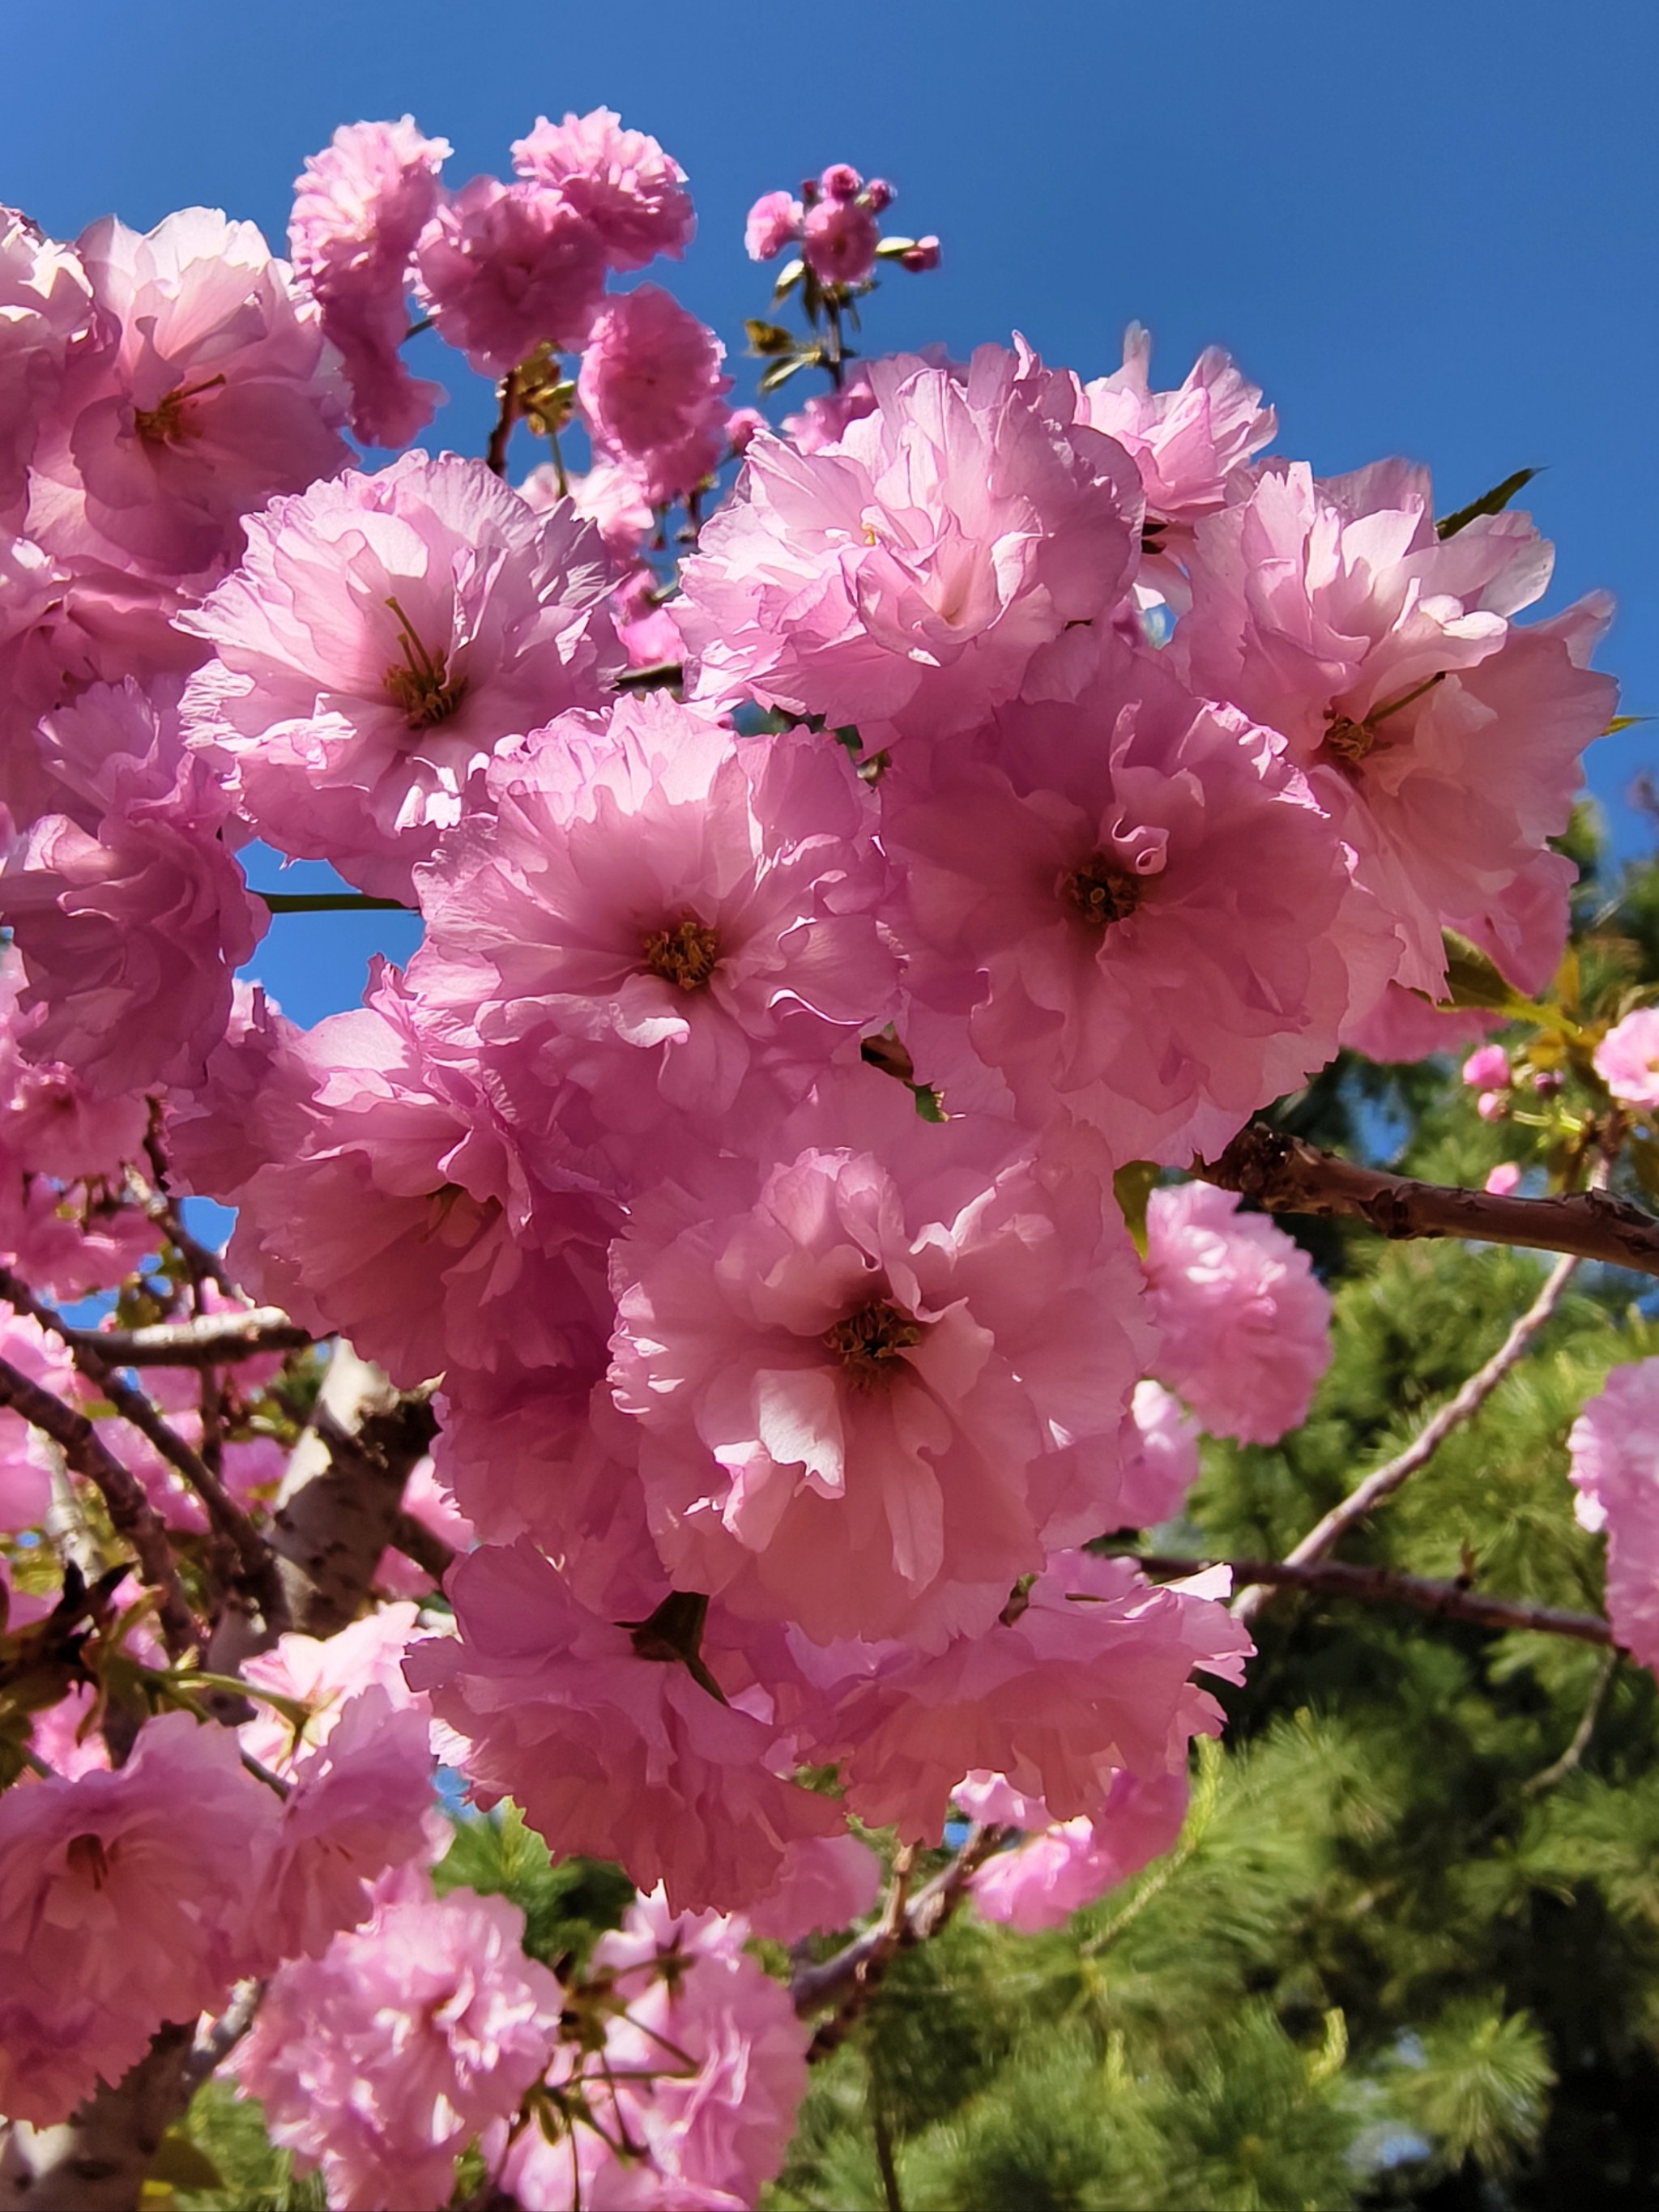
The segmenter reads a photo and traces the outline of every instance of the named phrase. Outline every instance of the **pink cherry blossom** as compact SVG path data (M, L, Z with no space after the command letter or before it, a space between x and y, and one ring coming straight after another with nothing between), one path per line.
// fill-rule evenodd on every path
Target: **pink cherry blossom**
M44 1437L9 1407L0 1411L0 1529L11 1534L38 1526L45 1518L52 1500L52 1451ZM7 1310L0 1322L0 1358L67 1403L76 1396L75 1370L65 1346L27 1316Z
M1659 1108L1659 1009L1642 1007L1629 1014L1613 1027L1596 1047L1593 1056L1595 1070L1617 1099L1626 1105L1640 1109Z
M418 1462L404 1485L400 1510L453 1551L469 1549L476 1536L472 1523L457 1508L450 1493L439 1481L429 1455ZM400 1550L389 1546L383 1553L374 1575L375 1588L392 1598L422 1597L434 1589L434 1577Z
M217 656L186 688L183 710L191 741L224 769L242 813L271 844L298 856L332 860L349 880L379 896L407 896L412 866L429 853L440 828L459 818L469 776L497 750L567 708L598 703L620 659L602 600L611 581L598 532L562 509L540 519L479 462L410 453L376 476L351 475L273 506L250 524L246 559L185 623L211 643Z
M27 982L22 1006L46 1010L22 1042L29 1056L71 1063L93 1092L106 1097L163 1082L196 1080L229 1019L233 973L263 935L268 913L246 890L240 867L219 837L225 802L210 775L184 751L174 708L163 693L149 698L131 681L120 690L104 686L53 719L60 768L73 741L97 733L76 781L90 829L65 813L43 816L7 855L0 878L0 910L21 954Z
M414 1388L453 1363L489 1370L506 1358L551 1365L582 1357L601 1286L609 1218L583 1183L532 1184L522 1158L472 1075L425 1052L397 972L378 968L363 1009L327 1018L292 1050L313 1086L283 1152L244 1184L231 1255L240 1279L325 1335L338 1328L404 1388Z
M13 2118L49 2124L64 2118L100 2080L113 2082L137 2060L162 2021L187 2022L222 1999L250 1962L250 1931L279 1811L276 1797L241 1770L231 1734L174 1712L147 1723L125 1766L15 1788L0 1796L0 2107Z
M902 356L869 365L877 410L847 425L836 449L810 453L764 436L750 445L733 497L712 517L684 569L677 613L708 691L722 696L747 690L766 704L858 726L872 748L907 730L937 742L969 728L1018 692L1034 655L1068 628L1106 615L1127 587L1137 556L1144 505L1138 473L1120 446L1078 422L1075 380L1045 370L1031 353L982 347L962 372Z
M14 209L0 206L0 526L15 526L22 520L27 471L41 422L61 393L68 349L88 328L92 313L89 283L74 251L44 236L27 217Z
M1482 1090L1507 1088L1510 1081L1510 1068L1507 1053L1501 1045L1486 1044L1479 1048L1464 1060L1460 1071L1461 1079L1466 1085Z
M798 1724L801 1741L820 1756L842 1759L847 1806L869 1825L896 1826L902 1839L937 1844L960 1776L980 1769L1003 1776L1016 1792L1042 1803L1055 1823L1102 1811L1119 1768L1148 1778L1184 1771L1187 1742L1194 1733L1219 1733L1220 1708L1188 1679L1195 1667L1228 1681L1240 1680L1250 1639L1212 1595L1190 1589L1147 1585L1128 1561L1072 1552L1055 1555L1001 1620L931 1656L903 1646L845 1647L821 1656L816 1705L810 1698Z
M437 205L439 170L452 149L446 140L425 138L407 114L397 122L362 122L337 128L327 149L307 158L298 179L288 235L296 276L319 304L325 334L339 350L352 393L352 428L366 443L402 447L424 427L442 396L440 387L412 379L398 354L409 322L405 302L415 245Z
M572 2139L551 2142L535 2127L520 2131L503 2167L502 2180L520 2203L543 2209L602 2205L617 2212L744 2212L781 2166L806 2079L807 2027L795 2017L787 1993L744 1953L745 1923L714 1913L675 1917L660 1890L635 1902L621 1929L602 1936L592 1954L592 1972L610 1978L616 2013L607 2022L602 2060L582 2073L595 2126L575 2125ZM637 2146L643 2157L620 2158L612 2146L623 2142Z
M889 879L873 837L876 811L839 747L805 733L736 742L729 732L660 695L620 702L602 730L568 717L489 775L488 811L447 839L418 888L430 935L410 975L420 1003L461 1023L505 1109L532 1134L548 1123L550 1079L558 1075L592 1096L596 1141L626 1165L644 1133L670 1121L703 1132L788 1103L866 1027L878 1027L896 1007L896 966L876 919Z
M201 1082L171 1091L166 1125L168 1157L179 1188L235 1205L248 1182L303 1126L304 1109L313 1088L308 1069L296 1050L303 1034L266 995L262 986L238 981L234 984L231 1011L223 1037L208 1056ZM286 1120L284 1136L279 1139L276 1127Z
M1146 1158L1176 1164L1218 1152L1252 1111L1299 1084L1332 1057L1350 994L1347 859L1304 780L1284 759L1277 739L1231 712L1200 704L1151 655L1108 642L1095 675L1076 699L1006 706L978 744L930 750L921 775L907 773L903 757L881 784L884 841L897 863L905 902L898 932L911 956L909 987L924 1006L957 1018L954 1050L939 1031L914 1043L919 1071L947 1095L975 1053L1007 1083L1020 1118L1039 1127L1060 1111L1091 1125L1118 1161Z
M1194 536L1192 609L1177 625L1172 652L1194 684L1282 732L1358 860L1358 875L1394 925L1397 981L1438 998L1446 974L1440 930L1492 916L1520 953L1531 911L1553 877L1558 923L1566 871L1544 847L1566 826L1584 745L1607 726L1616 696L1612 682L1582 665L1607 614L1595 601L1523 631L1509 621L1547 581L1551 552L1522 514L1478 518L1447 540L1434 535L1426 473L1393 462L1319 484L1302 463L1265 473L1249 500L1201 520Z
M641 1202L611 1256L619 1310L611 1379L618 1403L645 1431L641 1461L653 1537L675 1580L714 1592L744 1618L795 1620L813 1638L900 1636L937 1645L955 1632L989 1626L1018 1577L1040 1565L1043 1541L1076 1540L1115 1525L1121 1423L1141 1350L1131 1253L1098 1180L990 1121L921 1122L902 1086L860 1069L783 1127L772 1165Z
M601 240L608 265L617 270L638 269L657 255L681 258L695 231L695 217L684 171L652 137L623 127L618 114L601 107L582 117L568 112L559 125L540 116L531 133L511 146L515 173L555 190L562 202L588 222Z
M1650 1358L1614 1368L1600 1392L1588 1401L1570 1433L1570 1479L1578 1492L1574 1509L1582 1526L1607 1534L1606 1605L1614 1637L1644 1666L1659 1667L1659 1359Z
M1516 1163L1505 1161L1499 1163L1488 1172L1483 1187L1489 1194L1508 1196L1515 1191L1522 1179L1522 1169Z
M1044 1828L1010 1850L999 1853L975 1871L969 1888L980 1917L1030 1934L1062 1925L1074 1912L1096 1901L1173 1846L1183 1823L1188 1796L1187 1778L1183 1770L1145 1777L1121 1771L1114 1776L1104 1805L1092 1818L1082 1816Z
M1122 368L1084 386L1084 419L1121 444L1134 457L1145 486L1148 514L1156 523L1181 528L1249 493L1250 460L1277 433L1275 413L1223 350L1207 348L1176 391L1153 392L1149 383L1152 337L1139 325L1131 325L1124 337Z
M460 1633L416 1646L406 1662L409 1682L428 1695L434 1712L468 1741L464 1765L477 1802L487 1806L510 1794L557 1856L581 1854L617 1859L640 1886L662 1881L678 1910L738 1905L777 1886L790 1839L835 1832L842 1824L834 1805L785 1779L793 1762L778 1729L718 1697L666 1648L640 1649L629 1628L591 1613L573 1597L558 1571L525 1539L511 1547L482 1547L459 1560L446 1580Z
M755 1936L792 1945L815 1933L834 1932L854 1925L873 1909L882 1889L883 1868L875 1852L853 1835L842 1834L797 1839L786 1848L781 1875L775 1887L746 1908L745 1916Z
M1131 1405L1132 1437L1126 1437L1125 1462L1117 1508L1125 1528L1147 1528L1175 1516L1199 1474L1198 1425L1173 1395L1149 1377L1136 1382Z
M1456 1052L1494 1027L1498 1018L1479 1011L1437 1007L1420 995L1390 981L1378 999L1344 1022L1341 1041L1346 1047L1378 1062L1401 1064L1417 1061L1435 1054Z
M234 559L242 546L242 518L272 498L338 472L351 457L342 434L346 394L336 357L324 340L319 313L252 226L200 207L173 214L145 236L109 218L93 225L76 243L90 284L98 341L75 352L57 409L42 428L29 528L57 550L100 553L114 566L136 565L171 576L210 573Z
M659 287L646 285L611 302L592 325L578 379L578 395L598 448L625 463L651 505L687 496L713 472L726 449L725 396L732 380L719 374L724 349L716 336Z
M619 562L632 560L655 528L655 516L640 481L626 464L601 457L584 474L567 476L562 487L557 469L550 462L533 468L519 489L520 495L536 514L546 514L567 497L576 515L598 526L607 550Z
M523 1914L507 1900L459 1889L435 1899L422 1882L383 1900L368 1926L337 1937L319 1960L290 1962L270 1983L251 2033L234 2051L228 2069L243 2094L259 2098L272 2141L295 2152L302 2168L321 2165L331 2204L343 2212L380 2212L386 2205L434 2212L450 2200L456 2158L470 2139L506 2123L549 2062L563 1997L553 1974L522 1953Z
M562 353L584 343L604 290L606 248L598 229L557 191L536 180L506 185L494 177L478 176L441 204L419 239L416 252L416 293L442 338L462 351L480 374L503 376L541 345Z
M745 223L745 249L751 260L763 261L774 259L786 246L799 239L805 212L801 204L785 191L775 191L763 195L750 209Z
M801 255L814 276L825 286L851 286L861 283L874 267L880 233L875 215L854 198L824 198L806 211L801 228Z
M1238 1194L1197 1182L1152 1192L1147 1212L1146 1275L1159 1342L1153 1370L1212 1433L1269 1444L1305 1419L1314 1389L1332 1359L1329 1295L1314 1275L1307 1254L1267 1216L1241 1213Z
M878 404L866 367L857 363L848 369L842 386L825 393L815 393L807 398L800 413L785 416L781 427L782 434L803 453L812 454L839 443L848 424L874 413Z

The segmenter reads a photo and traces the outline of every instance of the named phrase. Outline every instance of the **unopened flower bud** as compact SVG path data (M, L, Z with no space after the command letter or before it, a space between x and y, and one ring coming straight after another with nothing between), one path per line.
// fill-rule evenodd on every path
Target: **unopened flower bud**
M858 173L848 164L832 164L823 172L819 183L823 194L830 200L844 202L853 200L859 193L862 180Z
M872 213L879 214L891 204L896 195L894 188L887 180L881 179L870 179L864 188L861 196L863 203Z
M941 256L940 242L936 236L930 235L921 240L910 249L899 257L902 267L913 273L922 273L938 268Z

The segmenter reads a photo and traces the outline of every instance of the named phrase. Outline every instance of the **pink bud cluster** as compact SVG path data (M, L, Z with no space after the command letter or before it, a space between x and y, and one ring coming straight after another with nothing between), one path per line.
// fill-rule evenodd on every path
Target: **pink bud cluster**
M864 179L850 165L836 163L802 184L799 198L778 190L763 195L751 207L745 225L745 244L751 260L771 260L793 246L822 289L850 291L862 286L873 270L883 241L878 219L895 198L893 187L882 179ZM931 235L921 240L900 241L889 249L904 269L916 274L938 267L940 257L939 240Z

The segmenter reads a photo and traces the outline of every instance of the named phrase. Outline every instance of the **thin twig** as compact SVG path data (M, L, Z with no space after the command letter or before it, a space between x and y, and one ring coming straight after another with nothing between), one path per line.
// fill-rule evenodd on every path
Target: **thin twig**
M90 1421L0 1358L0 1403L9 1407L57 1444L68 1468L93 1484L101 1496L116 1533L128 1543L137 1559L142 1578L158 1593L160 1625L167 1650L174 1658L182 1656L195 1643L195 1628L179 1586L166 1528L150 1505L137 1480L110 1451Z
M143 1435L199 1496L215 1528L234 1549L240 1574L276 1634L288 1627L289 1615L285 1591L271 1552L213 1469L156 1411L149 1396L126 1382L95 1346L96 1338L74 1329L6 1268L0 1267L0 1297L64 1341L78 1371L112 1405L118 1413Z
M837 2048L864 2009L896 1954L935 1936L957 1909L974 1872L1007 1842L1013 1832L1005 1826L973 1826L951 1862L912 1896L902 1897L898 1913L893 1912L891 1893L884 1916L828 1960L799 1966L791 1979L790 1992L797 2013L803 2016L835 2003L838 2010L816 2032L808 2052L809 2063L817 2063Z
M1607 1622L1599 1616L1484 1595L1463 1583L1430 1580L1379 1567L1357 1565L1325 1559L1305 1563L1243 1559L1231 1560L1136 1554L1137 1563L1153 1573L1176 1580L1218 1565L1229 1565L1240 1583L1284 1586L1376 1602L1394 1603L1436 1617L1462 1620L1500 1631L1523 1630L1554 1634L1605 1647L1615 1642Z
M65 1342L87 1345L115 1366L162 1367L230 1364L271 1352L304 1349L314 1341L313 1334L277 1307L257 1307L239 1311L202 1314L187 1320L122 1330L97 1331L66 1330Z
M1403 1450L1364 1479L1351 1494L1321 1518L1287 1554L1284 1564L1293 1568L1319 1560L1334 1549L1344 1534L1425 1465L1452 1431L1474 1416L1520 1359L1552 1316L1580 1260L1576 1254L1559 1257L1527 1310L1513 1323L1499 1349L1471 1375ZM1235 1618L1243 1622L1252 1620L1272 1594L1265 1583L1258 1582L1240 1590L1231 1607Z
M1194 1165L1198 1178L1240 1193L1267 1212L1359 1218L1391 1240L1445 1237L1554 1251L1659 1277L1659 1220L1635 1206L1597 1190L1542 1198L1509 1196L1430 1183L1358 1165L1260 1124L1252 1124L1234 1139L1217 1161Z
M167 1165L161 1154L158 1139L153 1133L147 1142L155 1182L148 1183L130 1168L127 1174L131 1196L180 1255L193 1281L212 1283L223 1292L234 1296L235 1289L218 1255L202 1244L185 1226L175 1203L166 1193L164 1180Z
M1589 1746L1606 1694L1620 1662L1620 1654L1617 1648L1609 1649L1600 1665L1590 1695L1571 1739L1559 1757L1522 1784L1518 1793L1522 1800L1527 1801L1555 1787L1577 1768Z
M507 456L512 432L519 416L520 398L516 373L511 373L501 380L499 391L499 412L489 440L485 458L487 467L499 477L505 477L507 471Z

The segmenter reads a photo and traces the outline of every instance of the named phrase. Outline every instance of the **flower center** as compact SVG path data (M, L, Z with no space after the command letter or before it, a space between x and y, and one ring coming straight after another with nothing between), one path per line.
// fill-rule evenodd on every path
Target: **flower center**
M716 933L689 914L672 927L647 933L641 943L645 967L687 994L706 988L720 957Z
M869 1302L823 1332L823 1343L840 1360L851 1388L865 1395L890 1385L896 1377L901 1353L921 1343L925 1329L904 1308L884 1297Z
M193 434L198 426L192 424L183 413L185 402L203 393L226 385L226 376L222 373L195 385L178 387L167 393L153 409L135 409L134 423L138 435L149 444L170 444Z
M1074 870L1062 877L1060 886L1061 898L1082 920L1102 933L1136 911L1143 895L1142 879L1105 853L1097 852Z
M94 1889L101 1891L110 1871L109 1857L101 1838L95 1833L84 1832L71 1838L66 1848L66 1860L70 1869L81 1880L89 1881Z
M467 691L465 676L452 676L445 656L432 652L419 638L395 596L385 601L397 617L404 661L387 669L383 680L386 694L402 712L408 728L418 732L440 725L456 714Z
M1397 697L1376 707L1364 718L1357 720L1342 713L1334 703L1325 711L1326 729L1322 752L1342 769L1352 770L1363 763L1377 744L1398 734L1380 730L1378 726L1421 697L1444 680L1447 672L1439 672Z

